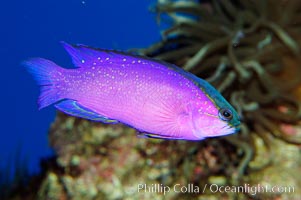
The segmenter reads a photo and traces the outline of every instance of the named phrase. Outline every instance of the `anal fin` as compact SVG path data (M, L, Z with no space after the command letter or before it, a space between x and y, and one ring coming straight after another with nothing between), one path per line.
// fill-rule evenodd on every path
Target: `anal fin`
M180 137L176 137L165 135L156 134L152 133L149 133L137 131L137 137L142 138L146 138L161 139L177 140L184 139Z
M94 121L97 121L105 123L110 123L115 124L113 123L118 123L118 121L113 119L108 119L110 118L101 115L92 110L85 107L79 104L77 101L69 99L67 99L55 104L55 107L63 112L76 117L79 117L87 119Z

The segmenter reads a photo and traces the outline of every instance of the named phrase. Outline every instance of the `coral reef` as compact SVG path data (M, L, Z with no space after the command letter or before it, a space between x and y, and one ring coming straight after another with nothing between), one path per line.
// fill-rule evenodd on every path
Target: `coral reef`
M142 53L175 63L207 80L217 87L231 102L239 112L245 122L243 132L249 132L253 131L260 135L265 131L272 133L274 137L280 138L288 142L301 144L301 135L287 135L279 124L298 124L301 115L300 102L292 90L296 91L301 81L300 55L301 11L301 3L295 0L291 1L272 1L268 0L260 1L236 1L214 0L210 3L197 3L193 1L173 1L165 0L158 4L157 12L167 14L173 21L172 27L163 32L164 40L143 51Z
M48 169L38 192L37 199L100 199L116 200L121 199L210 199L257 199L277 197L281 195L282 199L298 199L300 192L277 194L279 193L237 193L233 192L226 193L214 192L208 188L203 191L205 184L223 186L235 184L233 176L243 155L236 147L225 139L211 139L200 142L178 141L151 139L141 139L136 136L135 130L121 125L105 125L67 116L59 113L56 120L52 125L50 137L52 145L57 153L56 166ZM276 149L273 154L276 158L267 165L263 159L268 153L262 138L254 134L254 146L262 151L249 164L251 172L243 177L243 183L247 183L251 186L259 184L271 186L276 185L286 185L297 190L301 183L301 179L293 175L299 173L301 161L300 147L286 143L278 139L273 140L271 148ZM164 188L170 188L170 191L164 192ZM265 170L258 170L265 166Z
M269 0L257 1L236 1L216 0L200 3L193 1L175 1L163 0L156 6L156 12L164 14L172 20L172 26L163 32L164 40L143 51L141 53L177 64L210 82L217 87L239 112L242 117L243 122L240 135L228 139L235 145L244 150L245 157L241 162L238 176L241 176L248 163L252 159L252 155L258 153L253 141L253 134L259 135L268 149L272 151L270 145L273 139L278 138L292 144L301 144L300 132L293 130L301 125L301 103L300 99L301 63L300 49L301 39L301 2L296 0L288 1L273 1Z
M59 113L51 129L50 140L52 146L57 153L57 164L61 170L49 170L42 184L38 194L38 199L187 199L196 198L201 193L200 189L210 180L211 183L230 184L229 179L236 168L237 163L240 158L235 152L234 146L228 143L226 148L220 146L216 139L202 142L176 141L138 138L134 130L122 125L106 125L91 122L81 119L75 118ZM179 184L176 189L180 191L183 186L188 188L194 186L200 188L195 188L196 192L179 192L172 190L165 193L157 189L160 187L166 187L173 188L175 184ZM227 197L232 198L229 194L214 194L215 198ZM205 199L209 196L213 196L210 192L206 190L205 195L199 196ZM222 150L224 155L222 158L218 156ZM223 143L227 143L224 139ZM243 194L238 194L243 197Z
M217 87L239 112L243 119L243 123L240 134L225 137L208 139L198 142L145 139L137 138L135 130L119 125L106 125L75 118L59 113L51 128L49 135L50 142L57 155L52 164L44 166L45 174L37 194L36 199L109 199L113 200L122 199L249 199L298 199L301 195L301 177L296 175L300 173L301 155L300 147L301 141L301 53L301 2L297 0L238 0L184 1L160 0L154 10L163 16L159 19L170 21L170 27L163 32L163 40L147 49L139 50L143 54L174 63L207 80ZM209 185L224 187L246 185L258 190L257 191L229 192L213 192ZM288 192L270 192L275 187L285 186L295 190ZM270 191L258 191L262 185ZM168 187L171 191L165 192Z

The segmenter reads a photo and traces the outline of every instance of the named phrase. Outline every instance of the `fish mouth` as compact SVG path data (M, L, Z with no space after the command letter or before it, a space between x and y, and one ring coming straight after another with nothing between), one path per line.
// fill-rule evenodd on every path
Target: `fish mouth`
M236 133L240 131L240 123L238 123L234 125L230 124L228 124L221 128L223 129L221 131L222 135L228 135Z
M241 125L240 127L241 123L240 121L237 122L233 124L229 123L228 122L227 127L230 128L235 129L235 132L233 133L239 132L241 129Z
M229 124L225 124L218 130L220 131L211 134L207 134L206 137L217 137L224 136L228 135L233 134L239 131L239 127L237 126L233 126Z
M240 131L240 122L233 124L232 124L224 122L221 124L213 125L211 126L203 127L199 130L194 132L194 135L199 138L217 137L224 136L236 133L239 131ZM212 130L212 128L214 129L216 130Z
M233 127L234 129L235 127L235 133L240 131L241 129L242 128L238 125Z

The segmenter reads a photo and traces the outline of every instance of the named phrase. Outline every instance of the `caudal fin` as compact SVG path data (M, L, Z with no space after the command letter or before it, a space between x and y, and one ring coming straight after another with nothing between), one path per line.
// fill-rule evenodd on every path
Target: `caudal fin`
M33 76L34 78L41 87L40 90L40 95L38 101L39 109L41 109L50 105L62 99L61 94L61 93L57 87L62 79L64 69L60 67L51 61L41 58L33 58L28 60L27 60L22 63Z

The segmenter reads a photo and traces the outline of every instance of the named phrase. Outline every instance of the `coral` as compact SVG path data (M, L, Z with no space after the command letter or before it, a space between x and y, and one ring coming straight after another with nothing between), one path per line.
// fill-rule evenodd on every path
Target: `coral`
M49 137L50 143L57 154L54 164L45 166L45 177L40 186L37 198L42 199L161 199L271 199L298 199L301 195L299 189L301 184L300 173L301 113L300 109L301 95L301 58L300 54L301 36L301 2L297 0L284 0L275 2L271 0L216 0L208 1L160 0L157 5L155 11L163 15L162 20L168 19L172 26L163 32L163 40L149 48L139 51L143 54L174 63L209 81L220 90L225 97L230 100L242 117L243 122L240 133L226 137L206 139L200 142L147 139L137 138L135 130L119 124L106 125L72 117L59 113L50 130ZM254 194L250 191L244 192L212 192L207 185L226 186L238 186L245 184L252 186L288 186L296 188L294 193L260 192ZM166 192L167 187L172 190Z
M239 112L245 122L243 131L248 132L254 131L259 134L266 131L288 142L301 144L301 136L286 135L278 125L284 123L297 124L300 120L301 113L300 108L300 102L291 90L297 89L301 81L300 55L301 11L301 3L295 0L274 2L269 0L259 1L235 1L215 0L210 3L199 3L192 1L174 1L164 0L157 5L157 13L166 13L172 20L172 26L163 32L164 40L143 51L142 53L175 63L207 80L217 87L231 102Z
M56 159L57 167L48 169L48 173L39 190L39 199L106 199L110 200L123 199L227 199L267 198L280 196L274 193L259 193L255 196L251 193L248 198L242 193L213 193L208 189L202 191L206 184L213 184L221 186L233 185L233 175L242 156L233 144L223 139L209 139L202 142L176 141L152 139L141 139L136 136L135 130L121 125L105 125L75 118L59 113L50 131L50 138L51 144L58 154ZM301 181L294 176L300 169L300 150L298 146L284 143L280 140L274 140L272 148L279 148L273 153L277 158L267 165L261 157L267 156L267 151L262 138L254 134L254 146L259 149L261 154L256 155L250 164L250 175L243 177L243 181L251 185L262 184L280 184L282 179L292 187L298 188ZM286 198L296 198L300 193L284 193ZM182 188L184 192L174 191L175 184L179 184L178 191ZM172 189L168 192L164 193L163 187ZM188 188L194 188L195 192L188 192ZM266 170L257 170L264 167Z
M173 188L176 183L183 187L188 187L189 183L201 188L206 184L208 178L213 182L218 182L221 184L229 184L227 177L231 175L237 158L233 151L233 147L230 143L227 150L217 146L217 141L210 143L205 141L201 143L197 142L148 139L138 138L134 130L119 124L115 125L105 125L75 118L59 113L50 130L50 139L51 145L57 153L57 158L56 162L59 167L55 170L50 170L43 182L39 194L40 199L137 199L190 199L197 196L202 191L197 191L194 193L186 193L170 191L165 193L157 189L157 192L150 192L148 188L144 189L138 190L139 186L144 187L161 186ZM228 155L223 157L217 157L218 151L225 150ZM210 197L210 191L206 191Z
M300 51L301 37L301 2L296 0L288 1L273 1L269 0L257 1L236 1L216 0L200 3L193 1L176 1L164 0L157 4L156 11L160 14L164 14L172 20L171 27L163 32L164 40L140 52L144 54L168 61L176 64L207 80L217 87L239 112L243 121L241 129L241 134L227 139L234 144L245 151L244 156L238 169L238 176L242 175L253 155L259 151L254 145L252 134L256 134L261 137L268 151L270 151L271 140L278 138L292 144L301 144L301 134L296 131L288 131L288 129L296 129L301 123L301 106L300 95L301 69L300 65L301 61Z
M268 187L268 191L273 187L286 187L287 192L280 193L276 191L275 192L259 192L256 194L249 194L251 197L259 199L265 199L281 197L281 199L299 199L300 195L297 191L301 184L301 177L295 175L301 172L301 160L300 147L292 144L285 143L283 140L276 139L272 141L271 147L273 150L273 159L270 159L270 164L266 165L264 157L266 156L265 153L255 156L257 157L250 164L250 168L252 172L250 176L246 176L244 181L252 185L263 185ZM258 149L261 149L263 145L263 142L257 142ZM256 141L261 140L261 138L256 135L254 135ZM261 168L260 166L265 166L264 170L257 170Z

